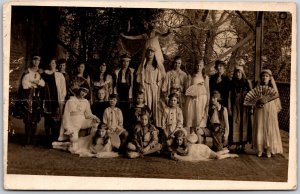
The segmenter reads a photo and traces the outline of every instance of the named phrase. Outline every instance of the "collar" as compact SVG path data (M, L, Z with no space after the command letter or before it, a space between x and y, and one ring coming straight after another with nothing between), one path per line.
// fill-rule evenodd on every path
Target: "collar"
M55 70L55 72L52 71L47 69L47 70L44 71L45 73L50 75L58 71L59 70Z

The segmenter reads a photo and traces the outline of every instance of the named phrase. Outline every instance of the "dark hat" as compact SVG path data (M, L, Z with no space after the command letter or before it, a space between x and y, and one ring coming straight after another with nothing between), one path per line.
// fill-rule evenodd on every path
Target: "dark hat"
M131 60L131 56L127 53L122 55L121 54L121 59L127 59Z
M218 66L221 65L225 66L226 63L225 62L220 60L216 60L215 63L214 69L215 68L216 70Z
M67 62L66 59L62 58L61 57L58 61L59 66L61 64L63 64Z

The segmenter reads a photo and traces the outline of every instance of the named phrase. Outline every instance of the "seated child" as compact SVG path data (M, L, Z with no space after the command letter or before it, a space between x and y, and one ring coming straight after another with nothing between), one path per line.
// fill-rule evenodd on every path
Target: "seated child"
M89 90L85 87L80 87L77 92L76 96L71 96L69 100L66 102L60 133L59 141L65 140L69 138L71 142L71 145L69 151L73 153L76 153L79 149L78 145L79 131L82 129L94 128L96 124L97 127L100 122L100 119L94 115L92 114L90 106L89 101L85 98Z
M93 104L92 106L92 110L93 114L94 114L99 118L103 118L103 114L105 109L109 106L109 104L106 100L105 102L106 97L107 99L106 95L107 93L105 87L100 87L98 91L97 92L97 98Z
M148 113L150 117L150 121L148 122L152 123L152 113L150 109L145 103L144 93L139 91L136 97L136 103L130 110L130 114L129 112L130 118L129 116L130 120L128 123L130 124L129 128L131 132L137 124L140 122L141 116L142 115L146 113Z
M98 129L92 139L89 149L92 154L95 154L96 157L101 158L106 158L117 157L118 155L118 153L112 152L112 144L109 136L108 135L107 130L103 126L99 129Z
M135 126L134 133L133 137L131 142L128 143L127 148L127 156L130 158L136 158L142 156L160 151L162 147L158 142L158 131L154 126L149 123L149 115L146 111L146 113L142 114L140 120L142 121Z
M229 150L224 150L216 152L212 151L209 147L203 144L191 144L187 143L186 135L184 134L186 133L181 130L179 130L174 133L174 140L171 146L172 151L171 156L171 158L175 160L186 161L196 162L199 161L206 161L211 159L215 159L234 158L239 156L235 154L229 154Z
M221 94L217 91L213 91L212 94L211 98L211 102L209 110L208 121L208 128L203 128L199 131L198 132L204 137L204 141L203 143L205 144L206 137L212 137L213 139L213 148L211 148L215 151L219 151L224 149L228 142L229 128L228 115L226 107L222 106L221 103L222 99L221 98Z
M111 94L109 97L109 107L105 109L103 116L103 122L106 126L108 130L108 134L111 138L115 139L114 136L120 139L120 145L119 145L113 141L112 142L113 147L114 147L121 150L119 151L124 151L125 147L124 147L127 140L128 134L128 133L123 127L123 116L122 111L118 108L116 106L118 99L118 95L116 94Z
M183 127L183 116L182 111L178 106L178 94L174 93L173 93L169 95L169 106L166 107L162 118L162 128L164 132L163 142L165 145L166 146L171 146L174 137L174 133L179 130L182 130L187 134L186 130Z
M107 134L106 129L104 128L97 129L97 126L92 128L91 133L87 136L78 138L78 146L79 148L76 153L77 154L81 157L91 157L106 158L119 157L118 153L112 152L112 147L110 139ZM53 142L52 145L54 149L66 150L70 150L72 144L69 142Z

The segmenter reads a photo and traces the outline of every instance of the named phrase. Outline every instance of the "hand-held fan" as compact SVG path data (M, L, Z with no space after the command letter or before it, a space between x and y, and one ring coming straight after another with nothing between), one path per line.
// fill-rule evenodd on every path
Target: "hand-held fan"
M279 96L275 89L271 87L267 86L258 86L253 89L249 91L246 95L244 99L244 106L263 106L263 104L279 98Z

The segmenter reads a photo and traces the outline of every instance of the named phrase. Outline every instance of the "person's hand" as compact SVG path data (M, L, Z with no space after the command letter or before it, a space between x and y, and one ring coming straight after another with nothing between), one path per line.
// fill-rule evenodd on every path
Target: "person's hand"
M216 82L218 83L222 82L222 78L223 77L219 76Z
M150 150L150 146L146 146L142 151L142 153L146 153Z
M262 98L263 99L259 99L256 103L256 107L260 108L263 107L266 102L266 100Z
M231 108L228 107L228 115L231 116L232 114Z
M107 130L108 134L112 134L113 133L113 129L111 128L110 128Z
M97 123L100 123L101 122L99 118L96 116L92 119Z
M209 105L206 105L205 107L205 111L206 115L208 115Z
M178 161L177 156L176 158L177 154L174 152L172 152L171 155L171 159L176 160L174 161Z

